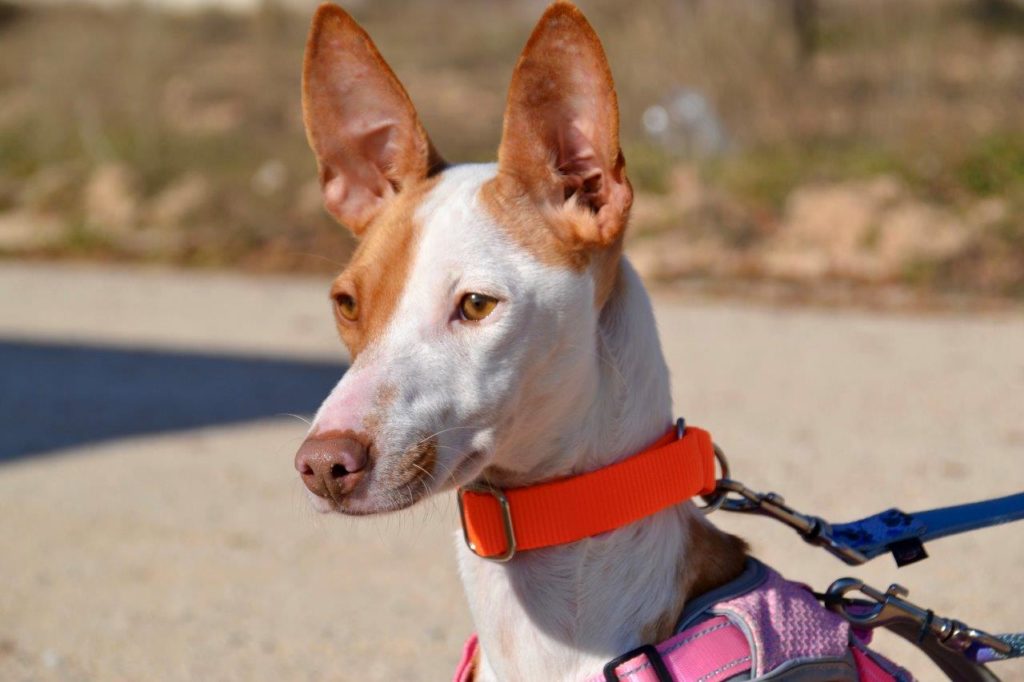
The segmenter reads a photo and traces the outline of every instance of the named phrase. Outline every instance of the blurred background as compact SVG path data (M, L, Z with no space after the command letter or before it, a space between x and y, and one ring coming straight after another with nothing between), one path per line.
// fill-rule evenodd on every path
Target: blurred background
M776 0L752 3L741 0L592 0L581 4L605 41L619 89L628 170L639 192L630 246L642 271L652 279L723 288L740 283L776 284L765 290L799 292L810 281L833 293L851 284L1018 298L1024 294L1024 10L1015 0ZM312 2L280 4L245 0L92 6L4 0L0 8L0 252L8 256L142 261L280 271L333 271L353 244L321 211L298 106L299 66ZM545 1L429 0L363 0L348 3L407 86L440 150L452 161L493 159L510 68Z
M455 514L449 500L436 499L405 515L361 521L314 517L290 462L307 420L346 368L325 292L355 244L323 211L299 106L300 67L313 1L157 0L145 3L0 0L0 577L0 680L446 680L470 628L451 553ZM604 41L618 87L627 169L637 191L627 251L652 288L679 411L714 433L748 486L781 491L796 508L843 522L895 505L912 510L1024 491L1024 5L1017 0L578 0ZM511 69L545 0L347 0L341 3L366 27L409 91L439 150L452 162L494 159ZM897 571L887 558L850 570L766 521L715 517L717 522L745 536L760 557L821 590L840 575L855 574L882 588L898 578L922 605L993 631L1020 630L1022 528L1007 526L936 543L932 560ZM882 637L880 646L930 680L939 675L901 645ZM1024 680L1024 665L997 664L1005 680Z

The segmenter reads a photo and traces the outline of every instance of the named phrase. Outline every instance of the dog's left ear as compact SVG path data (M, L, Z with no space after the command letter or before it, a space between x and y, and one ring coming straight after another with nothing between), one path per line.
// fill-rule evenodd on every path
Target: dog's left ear
M302 89L303 114L308 139L317 157L321 185L326 209L358 236L364 233L390 200L409 185L423 179L443 166L444 162L434 149L418 118L410 98L365 31L340 7L325 1L319 8L313 20L305 55Z
M573 233L570 237L585 246L607 246L617 241L624 232L633 193L625 172L625 161L619 145L619 113L611 72L599 38L580 10L570 3L559 1L550 6L538 23L515 68L507 102L499 160L500 171L516 176L545 210L579 212L580 207L592 215L569 220Z

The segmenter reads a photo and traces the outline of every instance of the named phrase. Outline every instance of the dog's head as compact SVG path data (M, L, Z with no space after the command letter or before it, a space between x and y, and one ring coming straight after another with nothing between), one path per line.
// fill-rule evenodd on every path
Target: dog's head
M361 240L349 265L334 281L331 292L337 326L353 360L350 369L323 403L295 460L317 508L364 515L406 507L433 492L472 481L486 471L515 477L554 466L542 452L519 446L559 434L559 427L586 414L598 373L598 323L602 308L617 283L622 239L632 198L618 139L618 110L609 68L598 38L578 8L558 1L541 18L513 71L497 164L450 166L435 151L405 91L366 33L341 8L325 3L316 13L306 50L303 85L303 109L308 138L317 158L326 208Z

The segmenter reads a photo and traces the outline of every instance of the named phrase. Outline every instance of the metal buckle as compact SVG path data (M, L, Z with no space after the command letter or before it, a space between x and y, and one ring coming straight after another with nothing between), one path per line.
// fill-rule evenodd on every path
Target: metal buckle
M473 553L482 558L498 562L508 562L516 553L516 542L509 503L503 491L497 488L483 484L469 484L458 489L457 497L460 519L462 526L464 540L467 546ZM502 515L503 527L507 548L505 552L496 556L485 556L479 553L478 549L470 539L466 527L465 510L462 496L467 492L490 495L498 502Z
M640 655L645 656L655 674L658 682L673 682L673 679L656 647L648 644L636 648L606 663L603 669L604 678L606 682L620 682L620 678L616 672L616 667Z

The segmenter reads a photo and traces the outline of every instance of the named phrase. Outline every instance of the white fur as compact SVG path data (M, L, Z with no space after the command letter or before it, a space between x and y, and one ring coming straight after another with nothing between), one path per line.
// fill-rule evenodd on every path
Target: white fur
M635 271L623 259L618 288L603 311L596 309L594 276L540 262L505 232L479 205L479 188L497 172L493 165L449 168L419 211L422 233L405 289L385 335L361 355L318 412L312 430L374 429L371 435L378 462L345 511L367 513L403 507L430 493L472 481L490 464L530 482L595 469L637 451L664 433L672 418L668 375L648 298ZM606 661L638 645L640 632L677 600L679 566L688 551L687 517L695 512L685 504L622 529L570 545L522 553L506 565L477 558L458 540L460 570L483 649L478 680L579 680L598 673ZM418 489L387 490L376 470L384 470L420 439L436 434L441 449L433 477ZM457 319L457 303L466 292L481 292L501 300L493 314L477 324ZM385 384L397 394L383 411L374 412L373 401Z

